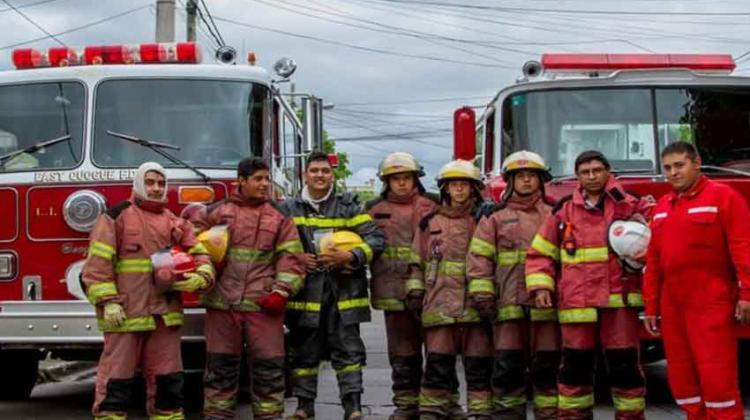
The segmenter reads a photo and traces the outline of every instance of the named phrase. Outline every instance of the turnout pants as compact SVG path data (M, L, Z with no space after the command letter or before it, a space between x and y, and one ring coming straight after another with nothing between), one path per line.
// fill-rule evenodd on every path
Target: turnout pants
M205 324L207 359L204 381L204 419L235 419L240 375L240 368L243 343L247 345L247 356L251 382L251 402L254 419L279 419L283 416L284 380L284 348L283 315L271 315L264 312L246 312L227 310L207 309Z
M420 413L429 414L439 417L449 417L454 411L455 398L458 388L456 373L456 356L462 353L468 392L468 415L487 419L492 418L492 398L491 379L493 359L492 354L492 344L484 325L478 324L457 324L432 327L424 329L427 358L420 396Z
M736 322L734 318L735 303L731 302L717 302L710 299L702 299L691 306L663 299L661 306L663 342L666 350L668 379L670 387L678 405L685 411L689 420L714 419L743 419L743 408L738 386L737 341L734 330Z
M420 386L422 378L422 331L420 319L411 311L384 311L389 360L392 371L393 402L396 408L394 415L406 417L414 417L418 416Z
M362 394L363 390L362 370L366 362L366 350L360 334L359 324L343 324L335 301L322 305L320 315L320 328L314 328L294 326L287 335L291 373L292 395L299 398L314 400L317 395L317 390L319 367L320 361L329 359L337 377L341 399L348 394Z
M560 334L555 310L541 310L533 308L530 315L525 311L525 318L511 319L496 323L494 327L494 344L495 358L492 378L494 418L499 420L526 419L527 383L529 377L533 388L533 405L535 419L553 420L557 418L558 393L557 388L557 377L560 360Z
M558 381L559 402L558 407L558 419L593 419L595 362L597 358L597 345L600 343L604 353L615 411L615 418L619 420L644 419L645 399L645 382L639 359L639 344L638 329L640 325L637 308L616 308L612 309L598 309L598 322L561 323L562 343L562 358Z
M182 387L184 381L180 348L181 334L181 327L166 327L161 318L157 316L157 327L154 331L123 333L105 333L103 351L99 362L96 380L95 398L92 412L95 419L122 420L127 418L127 407L132 398L136 369L141 368L145 379L146 389L147 412L151 420L177 420L184 419L182 393Z

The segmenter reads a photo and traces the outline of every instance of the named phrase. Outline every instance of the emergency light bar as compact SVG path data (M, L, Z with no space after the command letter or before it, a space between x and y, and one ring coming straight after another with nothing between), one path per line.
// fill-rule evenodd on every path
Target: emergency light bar
M684 68L695 70L731 71L735 69L736 65L731 55L727 54L542 54L541 66L545 70L610 70L633 69L676 68Z
M84 48L82 53L76 49L65 47L52 47L46 53L35 49L27 48L14 50L12 54L13 63L17 69L23 69L80 65L117 64L185 63L201 63L201 49L196 43L186 42L184 43L151 43L136 45L122 45L88 46Z

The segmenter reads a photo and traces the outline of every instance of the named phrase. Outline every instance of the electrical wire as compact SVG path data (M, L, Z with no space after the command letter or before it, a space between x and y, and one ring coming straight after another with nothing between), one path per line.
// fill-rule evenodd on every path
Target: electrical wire
M2 9L0 9L0 13L16 10L14 9L24 9L44 4L54 2L59 0L42 0L33 3L29 3L22 5L14 7L16 8L9 7Z
M445 102L451 102L469 100L478 100L483 99L488 100L492 98L492 96L474 96L470 97L463 97L441 98L435 98L400 101L388 101L378 102L374 101L362 102L340 103L336 103L336 108L340 107L355 106L384 105L392 105L411 104L422 103Z
M310 35L303 34L256 25L227 18L215 16L215 20L235 25L263 31L281 34L297 38L310 40L323 43L379 54L403 57L448 63L493 68L516 69L512 66L491 63L458 60L427 55L411 54L375 48L367 47Z
M76 27L52 34L55 36L60 36L92 27L117 18L145 9L153 9L153 4L149 4L127 10L123 12L113 15ZM0 50L5 50L48 39L51 37L49 36L43 36L3 46L0 46Z
M199 17L204 24L205 27L218 45L222 46L224 45L223 41L220 37L214 30L204 15L200 7L196 7L197 12Z
M222 46L226 44L222 35L221 34L219 29L215 22L211 13L207 6L205 0L200 0L201 5L202 4L205 11L208 16L212 26L216 33L219 38L220 42Z
M7 0L2 0L7 6L13 10L25 20L34 26L50 38L54 40L62 46L67 47L67 45L54 35L47 31L47 30L37 23L27 15L14 6Z

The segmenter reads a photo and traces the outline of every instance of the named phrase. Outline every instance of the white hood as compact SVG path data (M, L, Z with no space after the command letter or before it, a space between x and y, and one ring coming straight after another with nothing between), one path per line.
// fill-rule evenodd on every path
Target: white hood
M165 169L160 164L153 162L147 162L139 166L133 179L133 189L135 196L143 200L165 202L167 198L167 192L168 184L166 184L167 180L167 175ZM165 183L164 194L160 200L154 200L149 198L146 192L145 181L145 176L148 171L153 171L162 175L165 179Z

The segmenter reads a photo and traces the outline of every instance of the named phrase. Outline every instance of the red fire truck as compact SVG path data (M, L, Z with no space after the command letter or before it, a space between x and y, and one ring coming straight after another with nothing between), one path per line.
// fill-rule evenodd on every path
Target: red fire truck
M676 54L544 54L539 62L531 61L523 65L523 74L514 85L501 89L476 120L474 110L465 106L454 113L454 147L456 156L465 159L476 158L485 177L488 193L497 201L505 186L500 173L502 159L514 151L525 149L537 152L544 156L555 178L547 186L547 191L557 198L570 193L576 181L573 172L575 158L580 152L592 149L602 151L610 160L615 174L628 190L638 195L658 198L670 189L661 170L660 152L667 144L677 141L689 141L697 146L703 159L703 170L711 178L728 184L750 199L750 78L733 75L735 63L731 56L720 54L696 55ZM661 344L644 332L644 361L662 358ZM750 327L737 327L738 337L750 338Z
M201 64L200 49L195 43L92 46L81 49L52 48L47 51L23 49L12 52L16 70L0 72L0 373L0 400L27 398L36 382L38 362L44 354L72 360L97 360L103 338L97 329L92 306L86 300L78 279L88 248L87 237L96 220L107 207L129 197L134 170L145 161L158 161L168 170L170 181L168 195L172 210L179 215L187 205L214 202L227 196L235 179L237 162L245 156L264 156L272 162L272 175L276 196L290 195L301 189L301 157L322 144L322 101L310 95L302 95L303 121L298 120L297 111L280 92L278 84L287 81L296 66L291 59L280 59L274 67L278 77L273 81L265 70L254 66L254 54L248 54L249 66L236 63L236 53L228 48L217 52L217 64ZM186 366L194 359L199 366L202 353L202 310L195 307L196 297L186 296L194 308L187 308L184 333Z

